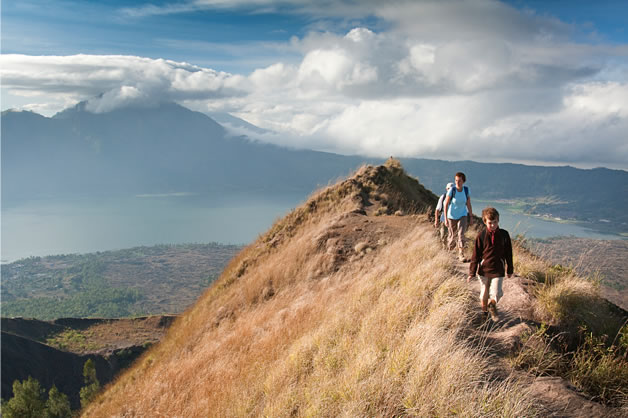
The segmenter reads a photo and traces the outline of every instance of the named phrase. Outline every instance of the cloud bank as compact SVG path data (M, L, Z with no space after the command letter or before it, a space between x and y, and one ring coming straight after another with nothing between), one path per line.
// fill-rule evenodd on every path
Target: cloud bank
M127 56L76 55L59 57L2 55L2 85L12 95L32 99L26 108L50 113L81 100L89 99L88 111L105 112L121 106L162 101L176 101L195 110L229 112L260 127L277 132L258 136L261 140L287 145L349 154L523 162L628 168L628 46L570 40L582 29L553 19L522 12L496 1L431 2L363 3L354 6L361 13L371 13L388 23L387 30L375 31L359 26L342 33L317 31L293 40L284 48L301 56L299 61L284 61L279 55L275 63L245 75L231 74L175 61ZM187 7L225 6L220 2L195 2L169 6L168 10L147 7L126 12L130 15L175 13ZM352 2L340 3L339 15L351 9ZM310 2L291 2L305 10ZM334 11L329 3L326 13Z
M246 79L240 76L198 67L190 64L161 59L153 59L129 56L103 56L85 55L63 56L31 56L8 54L2 56L3 67L1 71L3 88L9 89L13 95L31 97L41 96L56 102L61 106L81 100L89 99L88 110L95 113L106 112L118 107L157 100L164 101L176 101L189 99L200 100L210 100L225 97L237 97L246 93L240 86Z

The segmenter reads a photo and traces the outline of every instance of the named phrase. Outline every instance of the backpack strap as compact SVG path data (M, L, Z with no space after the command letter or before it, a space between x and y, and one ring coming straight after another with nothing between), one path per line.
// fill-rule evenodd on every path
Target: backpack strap
M503 244L504 248L506 248L507 240L508 242L507 238L509 238L509 235L506 230L501 230L503 231L499 233L502 235Z
M463 186L463 189L465 193L465 197L468 199L469 194L469 190L467 186ZM457 190L455 186L451 189L453 190L452 195L452 200L455 197L456 191Z

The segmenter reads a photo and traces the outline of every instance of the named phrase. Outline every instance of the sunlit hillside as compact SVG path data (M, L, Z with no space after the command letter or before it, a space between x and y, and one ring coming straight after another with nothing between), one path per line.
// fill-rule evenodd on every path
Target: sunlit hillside
M467 267L442 250L426 213L435 206L436 196L406 174L397 161L389 160L383 167L364 166L350 178L317 192L304 204L287 215L238 255L195 305L173 325L163 342L152 348L82 413L86 416L202 417L213 416L537 416L562 408L560 400L547 398L549 391L541 388L558 383L540 379L547 375L566 380L564 373L543 368L532 347L552 354L551 331L570 328L580 313L571 314L571 305L563 305L565 292L576 302L593 302L592 310L606 318L607 334L617 335L623 315L598 298L594 284L557 270L550 281L545 273L548 266L523 250L516 251L516 268L524 275L506 286L500 322L493 325L483 319L479 311L475 283L467 284L461 272ZM583 409L597 413L619 413L626 400L619 395L596 402L581 398ZM609 366L620 379L612 391L625 394L628 369L620 354L608 358ZM543 302L536 296L558 283L572 283L574 291L546 293ZM567 354L556 352L557 365Z

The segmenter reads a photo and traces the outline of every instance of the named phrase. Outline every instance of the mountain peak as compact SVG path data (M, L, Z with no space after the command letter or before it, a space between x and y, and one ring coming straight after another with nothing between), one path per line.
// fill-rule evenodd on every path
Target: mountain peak
M435 205L438 198L415 179L407 174L398 160L389 160L386 164L377 166L367 165L361 167L351 177L316 192L302 205L290 213L283 219L278 222L260 239L274 246L284 239L291 236L298 227L311 219L342 213L349 213L374 216L396 214L415 214L422 213Z
M81 113L100 114L122 113L135 112L140 111L146 113L146 111L161 113L166 112L184 112L197 113L189 109L174 102L153 102L149 103L145 102L139 102L129 103L123 106L119 106L105 111L95 111L91 108L89 100L79 102L75 105L67 108L54 115L53 118L62 119L71 117Z
M42 115L31 110L17 109L8 109L1 112L1 116L4 117L30 118L45 119L46 117Z

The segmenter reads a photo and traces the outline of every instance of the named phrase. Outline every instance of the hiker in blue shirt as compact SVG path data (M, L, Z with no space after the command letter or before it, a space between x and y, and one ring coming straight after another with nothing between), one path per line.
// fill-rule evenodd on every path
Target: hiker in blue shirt
M459 261L468 262L464 255L465 233L472 220L472 209L469 190L467 186L463 186L466 181L465 173L459 172L455 174L455 186L448 191L445 199L444 208L448 230L448 243L447 248L452 252L457 244Z

